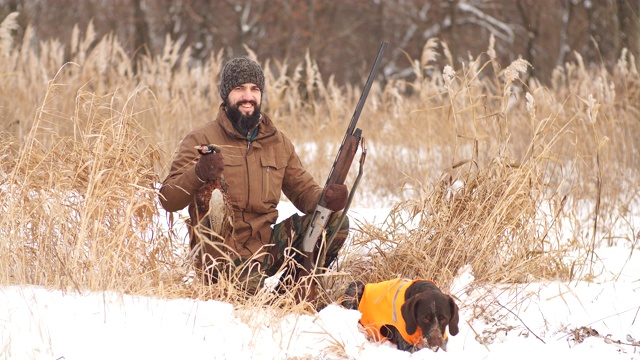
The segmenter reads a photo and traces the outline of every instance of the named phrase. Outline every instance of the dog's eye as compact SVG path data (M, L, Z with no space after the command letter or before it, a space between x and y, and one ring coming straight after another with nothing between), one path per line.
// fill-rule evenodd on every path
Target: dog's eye
M435 316L430 315L426 315L423 317L424 321L425 322L430 323L434 321L435 320L437 320L433 317Z

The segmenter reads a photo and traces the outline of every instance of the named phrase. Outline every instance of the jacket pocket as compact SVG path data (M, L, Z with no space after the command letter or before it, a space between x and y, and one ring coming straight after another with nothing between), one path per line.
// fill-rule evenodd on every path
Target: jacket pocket
M286 164L286 159L279 157L270 157L262 156L261 159L262 185L262 200L267 203L278 204L281 195L282 185Z
M245 162L245 159L240 155L232 153L225 153L224 158L224 163L225 165L223 173L227 186L230 202L234 205L241 209L246 209L248 205L247 192L248 194L248 181Z

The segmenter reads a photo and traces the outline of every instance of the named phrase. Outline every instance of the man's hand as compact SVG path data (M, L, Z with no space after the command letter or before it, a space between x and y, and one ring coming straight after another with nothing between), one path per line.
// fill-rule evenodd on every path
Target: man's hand
M201 155L195 166L196 176L203 182L207 182L212 181L219 177L222 172L224 168L223 156L220 151L219 148L215 148L212 152L206 153L201 152Z
M346 205L348 198L349 192L347 186L343 184L334 184L336 183L328 185L324 198L326 206L329 210L335 211L339 211L343 209Z

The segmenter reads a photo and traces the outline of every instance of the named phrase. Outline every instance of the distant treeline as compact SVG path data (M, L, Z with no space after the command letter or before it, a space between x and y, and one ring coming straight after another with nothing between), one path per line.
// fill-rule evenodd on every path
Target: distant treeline
M326 76L333 75L338 83L362 83L381 40L390 41L392 51L385 61L384 76L388 79L414 76L408 58L418 58L427 39L436 37L448 44L451 57L438 59L459 64L472 54L476 56L486 49L492 33L496 40L496 55L500 63L507 64L521 56L534 66L530 74L547 83L554 68L574 59L573 52L581 54L584 62L610 66L618 59L623 47L640 59L640 0L458 0L442 1L408 0L353 0L345 1L323 0L152 0L55 0L49 1L27 0L0 0L0 20L15 11L20 12L19 22L21 27L12 34L19 40L28 25L33 27L37 38L43 40L55 37L64 43L70 41L73 25L85 30L92 20L99 38L108 33L113 32L131 54L147 53L154 56L161 54L167 36L182 42L182 52L189 47L194 60L206 60L213 53L222 52L224 59L247 53L245 45L263 61L269 59L299 62L308 54L317 61L320 72Z

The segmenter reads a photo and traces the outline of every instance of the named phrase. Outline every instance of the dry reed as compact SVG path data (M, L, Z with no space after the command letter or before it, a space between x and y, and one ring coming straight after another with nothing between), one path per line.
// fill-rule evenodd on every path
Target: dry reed
M492 43L486 53L454 66L445 44L431 38L419 60L410 59L414 80L394 79L375 84L360 122L369 149L364 175L353 206L393 207L384 224L355 225L350 247L344 249L338 269L323 278L322 304L336 300L350 279L379 280L394 276L434 278L446 288L461 267L470 264L478 283L515 283L540 279L589 280L593 248L623 240L637 247L636 230L629 225L624 239L613 239L609 234L631 214L637 214L640 80L633 55L623 51L615 69L584 65L579 57L556 71L549 87L527 77L528 62L519 59L503 69L496 62ZM4 214L0 220L2 284L33 284L64 289L110 290L164 297L189 297L225 300L246 308L268 304L274 312L304 311L304 304L295 304L293 293L276 296L264 291L249 300L235 288L233 276L214 286L182 281L189 269L184 239L179 238L181 219L174 219L175 228L167 230L158 215L155 184L165 176L173 151L185 132L212 119L218 107L217 76L224 62L222 53L212 54L206 63L193 63L180 44L167 37L164 54L155 58L143 58L135 65L112 35L97 40L90 24L83 39L75 30L69 49L55 40L32 47L32 32L27 29L20 45L9 41L15 19L8 17L0 27L0 150L0 207ZM326 81L309 55L303 64L290 64L280 59L261 59L267 80L265 109L296 144L304 162L321 184L360 94L358 85L337 86L330 76ZM440 45L449 65L440 70L434 63Z

